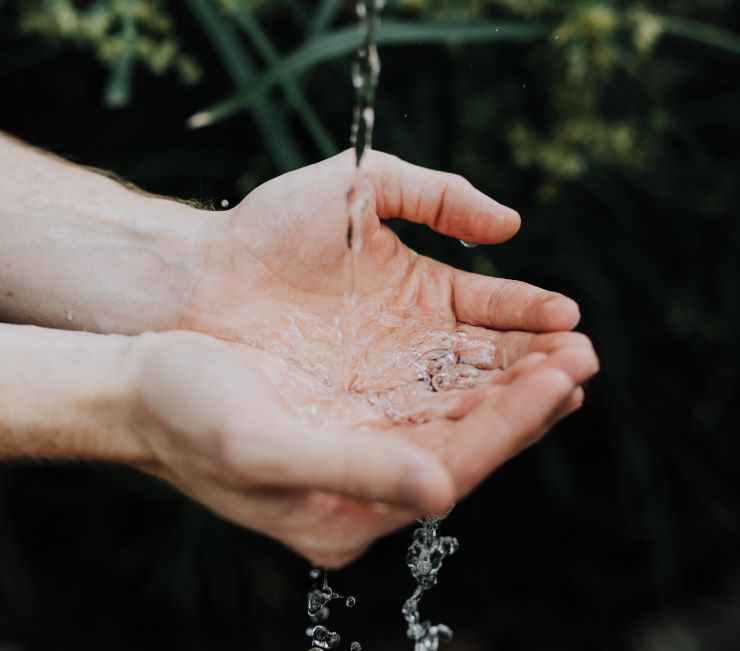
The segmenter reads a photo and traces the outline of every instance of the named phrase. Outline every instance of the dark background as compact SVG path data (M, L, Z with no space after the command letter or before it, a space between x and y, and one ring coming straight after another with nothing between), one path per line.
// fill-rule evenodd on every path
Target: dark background
M465 268L525 280L570 294L583 306L580 329L592 337L602 360L602 373L589 385L586 406L539 445L504 467L451 515L443 530L460 538L461 551L444 565L440 585L423 601L423 614L448 624L458 633L449 650L728 651L740 649L740 447L737 409L740 264L740 38L740 3L718 0L647 2L644 16L630 2L497 2L393 2L387 17L418 22L464 20L546 25L546 33L525 41L397 45L381 48L384 65L378 104L376 146L419 164L458 172L523 214L523 230L511 244L472 250L410 225L395 224L410 246ZM304 632L308 566L278 545L227 524L160 484L125 470L74 466L0 468L0 650L161 650L308 649ZM191 2L153 3L173 19L167 30L202 70L199 83L184 85L173 70L155 76L143 55L134 68L128 103L113 111L102 99L118 59L100 61L90 38L28 27L28 19L59 2L0 2L0 129L81 163L110 169L150 191L207 201L234 200L288 166L267 153L267 137L246 112L202 130L186 130L185 118L232 92L232 81ZM379 543L360 561L333 577L334 587L359 599L353 611L337 609L333 621L346 643L357 638L368 651L407 649L399 607L414 586L404 563L408 530ZM353 101L348 56L311 67L298 81L338 148L345 147ZM280 52L296 49L320 2L265 2L255 15ZM280 91L269 97L304 163L323 156ZM652 13L690 19L640 52L632 36ZM329 29L352 23L351 8L341 5ZM236 34L264 71L249 38ZM604 9L620 21L603 28Z

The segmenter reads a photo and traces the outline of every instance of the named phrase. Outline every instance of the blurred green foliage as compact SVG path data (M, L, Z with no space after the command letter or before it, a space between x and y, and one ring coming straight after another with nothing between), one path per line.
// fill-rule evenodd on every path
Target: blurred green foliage
M380 37L383 66L378 107L376 145L417 163L465 174L480 188L523 212L524 229L510 245L472 250L406 223L392 225L414 248L470 270L519 278L568 293L582 303L583 329L593 338L602 358L602 374L589 386L586 408L538 446L504 468L452 515L447 528L463 542L426 607L459 632L451 650L735 651L740 645L737 605L740 592L740 423L737 415L740 317L740 6L730 0L399 0L389 3ZM359 41L351 3L334 0L78 0L0 0L0 128L82 162L112 169L152 191L209 200L240 195L274 175L346 147L353 100L348 58ZM219 521L161 486L126 473L78 468L4 468L0 474L0 643L16 641L22 649L87 648L273 649L302 648L304 567L284 550ZM412 583L402 563L407 536L400 533L336 579L338 589L354 592L360 601L343 626L368 649L405 649L399 609Z
M653 63L655 48L662 37L673 32L740 54L740 37L710 25L657 13L641 2L615 3L591 0L531 0L524 2L505 0L450 2L443 0L399 0L388 8L404 14L407 23L391 23L391 27L407 27L393 42L405 45L419 40L419 20L424 18L427 27L444 27L440 39L452 43L472 40L468 27L482 28L481 21L516 18L525 26L534 18L544 29L532 29L518 36L541 46L540 61L551 77L546 99L552 117L545 129L526 120L511 126L510 144L516 165L541 169L546 175L545 196L552 196L560 182L576 179L586 174L591 162L636 170L644 169L652 162L654 150L670 123L670 115L648 95L645 102L630 105L614 101L614 91L623 83L638 83L647 66ZM123 74L132 59L142 62L158 75L175 67L184 83L197 83L202 69L193 57L182 53L177 27L164 0L86 0L23 0L20 11L20 30L49 39L66 40L92 49L99 59L112 67L112 78L106 98L111 106L129 102L132 74ZM258 17L271 9L263 0L187 0L233 77L239 93L229 101L191 118L191 127L207 126L265 98L271 71L281 68L278 50L260 24ZM329 155L336 149L318 117L297 86L299 76L324 59L344 56L357 46L357 34L348 34L340 48L332 41L331 21L341 8L340 2L328 1L316 13L320 28L312 27L306 37L314 58L299 50L300 65L278 76L293 109L301 116L322 156ZM305 161L284 136L280 147L269 147L279 167L289 169ZM269 69L259 74L233 29L235 22ZM273 120L262 121L263 138L269 143L285 130ZM507 40L507 30L495 25L482 40ZM291 156L283 155L286 148L293 150Z

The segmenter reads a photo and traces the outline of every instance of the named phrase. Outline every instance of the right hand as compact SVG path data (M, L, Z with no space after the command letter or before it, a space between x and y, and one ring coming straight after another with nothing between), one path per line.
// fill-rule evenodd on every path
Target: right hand
M370 424L354 427L329 419L320 426L310 424L294 413L290 388L296 384L285 378L280 392L269 378L280 378L288 367L265 352L191 333L174 332L140 336L133 347L138 370L133 412L136 435L150 462L140 468L158 476L229 520L277 539L319 566L338 567L358 557L375 539L413 521L421 513L440 512L469 492L493 470L539 438L555 422L580 406L584 394L578 386L597 371L598 362L586 337L572 333L545 334L505 333L499 344L507 347L511 368L495 376L492 384L462 393L449 417L417 425ZM317 382L316 392L326 392L326 387Z

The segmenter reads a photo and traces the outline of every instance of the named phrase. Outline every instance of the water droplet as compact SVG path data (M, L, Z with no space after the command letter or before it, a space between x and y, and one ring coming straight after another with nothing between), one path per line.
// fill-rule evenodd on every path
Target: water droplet
M360 643L355 641L353 642L352 642L350 647L350 651L362 651L362 647Z
M308 593L308 616L315 617L319 616L322 610L331 599L332 594L330 589L328 594L319 590L313 590Z
M441 641L448 642L452 640L454 636L452 630L444 624L440 624L436 626L437 630L437 633Z
M345 603L348 608L353 608L356 604L356 598L353 596L348 596L346 599Z
M358 65L353 63L352 70L352 81L354 89L359 89L363 88L365 82Z
M445 371L453 367L457 364L459 359L457 355L454 351L447 349L434 349L423 354L421 358L424 365L424 370L431 376Z
M372 130L374 124L375 116L373 108L367 108L363 110L362 116L368 130Z
M478 247L478 244L476 243L464 240L460 240L460 242L464 247L469 248L474 248Z
M522 83L522 88L525 89L527 88L527 84L525 82L523 85Z
M229 200L225 198L221 200L220 204L223 209L225 209L229 208L230 204Z
M335 649L340 643L341 639L338 633L329 630L325 627L320 625L315 627L313 634L312 644L322 649Z
M311 579L315 580L319 578L321 575L321 570L317 568L312 568L310 571L309 576L310 574Z

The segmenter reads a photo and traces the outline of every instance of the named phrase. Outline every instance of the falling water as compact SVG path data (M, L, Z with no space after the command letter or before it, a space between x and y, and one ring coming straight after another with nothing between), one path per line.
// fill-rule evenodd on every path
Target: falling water
M312 568L310 576L313 581L313 588L308 594L308 604L307 609L311 624L306 632L311 639L312 646L310 651L323 651L337 648L342 640L339 633L329 630L325 625L330 615L329 603L336 600L343 600L346 607L351 608L355 606L357 600L352 596L344 597L334 592L328 582L328 571ZM361 645L357 642L351 642L350 651L361 651Z
M372 139L375 115L374 110L375 98L381 67L376 42L376 36L380 21L380 14L385 4L385 0L360 0L356 6L362 40L352 67L352 81L356 91L356 101L350 139L356 155L356 165L359 169L365 151L372 147Z
M375 39L385 0L359 0L356 6L362 40L352 67L352 81L357 93L350 139L355 153L355 175L347 196L346 279L342 312L337 322L342 349L339 390L364 396L368 403L394 422L422 422L444 414L445 404L437 398L435 405L428 399L419 401L417 392L409 400L409 386L430 396L458 389L469 389L489 381L487 374L506 367L506 359L499 359L497 347L490 341L474 340L461 331L426 332L422 340L394 356L394 364L403 364L416 372L409 382L393 389L372 392L365 370L355 373L355 337L358 314L358 265L363 246L363 225L372 208L372 190L362 176L362 164L365 153L371 148L375 117L374 106L381 66ZM422 517L407 553L407 564L417 584L415 591L403 606L402 612L407 624L407 635L414 645L414 651L437 651L439 643L452 640L452 631L445 625L420 620L419 605L423 594L437 583L439 572L445 558L458 550L459 544L456 538L438 535L440 524L447 514ZM331 602L343 600L346 607L355 606L355 597L342 597L329 586L327 571L314 568L310 571L314 584L308 595L308 614L312 625L306 630L312 644L311 651L337 649L341 641L340 634L327 628ZM350 651L361 651L360 642L351 642ZM475 243L460 241L465 247L474 247Z
M346 284L343 305L343 313L339 320L339 332L342 343L340 390L352 390L352 365L354 356L353 335L357 298L358 259L362 250L362 219L369 208L371 196L361 177L360 167L365 153L372 145L375 96L380 73L380 61L375 40L385 0L358 0L356 7L362 41L352 66L352 82L356 92L356 98L350 140L355 152L355 173L352 185L348 193L348 213L346 237L347 251ZM341 640L340 635L326 628L322 623L328 619L330 614L329 605L331 601L344 598L334 592L328 583L328 571L323 569L323 583L320 588L315 585L308 595L308 613L313 626L307 630L312 640L312 651L317 651L337 648ZM356 597L348 596L344 602L347 608L355 607ZM362 651L360 642L351 642L350 651ZM322 574L321 570L313 569L310 576L315 580Z
M407 551L407 564L418 585L401 610L407 623L407 635L414 643L414 651L437 651L441 642L451 641L453 637L452 630L442 623L434 625L429 621L422 621L419 611L419 605L422 595L437 583L439 571L446 557L457 552L459 545L457 538L438 535L438 530L441 522L447 514L429 516L420 520L421 526L414 531L412 543Z
M352 390L352 367L354 356L353 336L357 302L358 259L362 250L362 226L363 220L371 206L371 191L361 174L361 165L366 150L371 149L375 115L375 98L381 67L376 42L376 36L385 0L359 0L356 5L361 37L361 43L352 66L352 81L356 94L350 140L355 152L355 174L348 196L348 212L346 242L348 249L346 268L346 281L343 313L339 321L342 349L340 389Z

